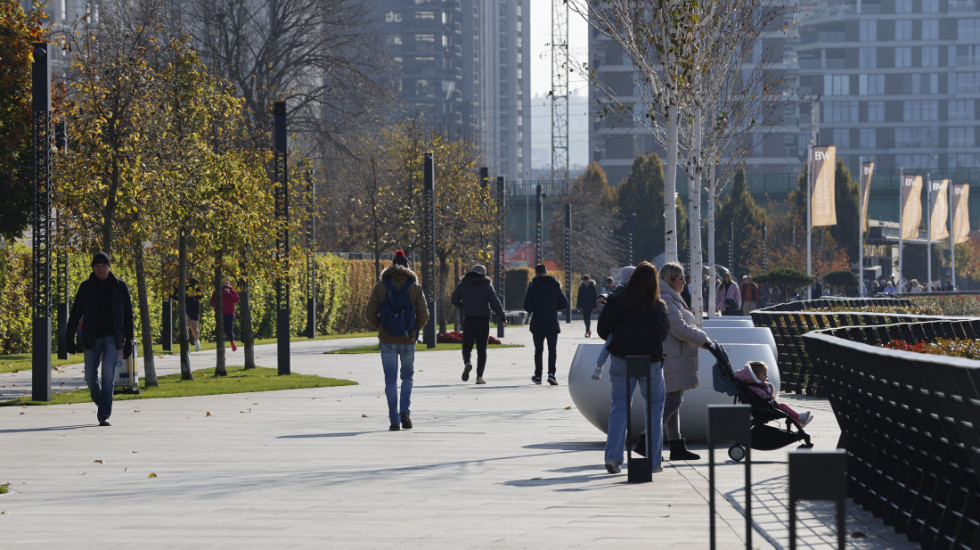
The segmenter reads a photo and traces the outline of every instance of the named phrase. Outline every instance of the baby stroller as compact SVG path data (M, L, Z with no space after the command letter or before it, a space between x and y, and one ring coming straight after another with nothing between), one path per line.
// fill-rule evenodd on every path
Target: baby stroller
M751 448L761 450L774 450L801 440L805 442L799 448L812 448L810 436L805 432L801 424L795 420L788 414L755 393L744 383L736 379L727 353L719 343L712 341L708 349L717 360L713 368L713 386L716 391L732 396L735 403L742 403L750 405L752 418L750 430L752 439ZM729 457L736 462L742 460L746 454L744 444L736 442L732 444L728 451ZM786 429L768 424L773 421L785 421Z

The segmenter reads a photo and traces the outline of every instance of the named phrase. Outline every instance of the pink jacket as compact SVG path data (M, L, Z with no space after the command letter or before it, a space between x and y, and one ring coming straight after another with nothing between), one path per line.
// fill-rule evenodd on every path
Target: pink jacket
M236 305L240 300L239 294L230 286L226 286L222 288L222 313L226 315L234 315L236 310ZM212 292L210 303L213 308L215 305L216 297L216 293Z
M735 378L739 381L744 383L755 393L760 397L767 400L773 400L774 386L768 382L764 384L757 378L755 374L747 364L746 366L734 373Z

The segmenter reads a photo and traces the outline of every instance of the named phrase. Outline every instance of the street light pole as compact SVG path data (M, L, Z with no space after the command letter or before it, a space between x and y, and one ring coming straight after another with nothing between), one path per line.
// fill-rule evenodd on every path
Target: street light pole
M428 300L428 306L430 314L428 323L424 328L423 339L428 349L437 347L436 336L437 321L436 316L437 310L436 306L437 296L435 246L435 223L434 219L435 201L434 178L434 160L433 153L424 153L423 180L423 199L424 217L423 240L423 267L422 271L424 291Z
M277 320L277 363L279 375L290 375L289 351L290 347L290 334L289 321L290 315L288 266L289 268L288 193L287 128L286 101L277 101L274 105L275 207L275 218L277 222L276 259L279 271L276 282Z
M33 301L32 338L32 399L36 401L51 401L51 346L52 328L51 315L50 188L50 148L51 103L49 43L33 43L32 83L32 138L33 160L32 273Z
M571 303L572 293L572 289L571 253L571 204L565 204L565 244L564 248L565 256L565 272L567 305L565 315L566 319L566 323L571 323L571 318L572 308Z
M497 216L495 246L494 279L495 289L502 308L506 311L504 270L505 266L504 257L504 246L503 242L504 236L504 228L506 208L504 189L504 177L498 175L497 180L496 198ZM504 324L498 321L497 328L497 337L501 339L504 335Z
M542 185L536 184L536 212L535 255L535 267L543 262L543 199L547 195L542 192Z

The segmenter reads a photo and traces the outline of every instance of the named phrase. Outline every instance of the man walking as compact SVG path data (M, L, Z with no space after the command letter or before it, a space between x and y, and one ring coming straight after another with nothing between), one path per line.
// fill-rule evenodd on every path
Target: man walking
M130 293L127 284L111 273L109 256L100 250L92 260L92 273L89 278L81 283L72 306L66 328L66 349L70 354L77 351L76 338L79 322L83 320L81 334L84 363L85 380L89 388L92 400L97 405L97 417L100 426L110 426L109 420L112 410L115 372L133 353L134 317ZM98 369L101 362L101 380Z
M741 289L742 295L742 308L743 315L749 315L754 310L758 308L759 296L759 288L757 284L753 282L751 275L745 275L743 278L743 285Z
M598 292L595 283L590 279L589 275L583 275L581 283L577 293L576 307L581 312L585 326L585 338L591 337L591 317L592 311L595 307L598 296Z
M409 429L413 427L410 415L411 394L413 386L415 343L420 329L427 323L429 316L427 302L416 275L409 267L409 262L403 251L397 250L392 265L382 272L381 279L373 289L365 311L367 321L378 333L390 423L389 430ZM400 401L397 384L400 365L401 386Z
M492 279L486 275L486 266L477 265L460 279L451 296L451 303L459 309L463 316L463 331L462 354L464 365L462 381L468 381L472 368L471 359L472 349L475 343L477 350L477 361L476 384L485 384L484 375L487 357L487 345L489 334L490 309L495 313L500 323L505 323L505 315L499 300L492 286Z
M532 280L525 295L524 309L533 315L529 327L533 337L535 370L531 381L536 384L542 384L542 367L543 343L547 339L549 352L548 361L548 382L552 385L558 385L556 377L556 355L557 339L560 332L560 325L557 312L568 307L568 301L561 289L561 283L553 276L547 274L546 268L542 263L535 267L535 276Z

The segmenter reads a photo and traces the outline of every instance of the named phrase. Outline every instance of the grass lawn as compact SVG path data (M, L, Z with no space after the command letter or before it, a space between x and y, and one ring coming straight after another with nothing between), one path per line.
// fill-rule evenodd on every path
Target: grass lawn
M380 349L378 344L367 346L363 346L347 348L325 352L325 354L358 354L379 353ZM416 352L454 350L462 350L462 343L439 343L436 348L428 349L425 343L416 343ZM517 344L488 344L488 349L522 347L524 346Z
M114 397L115 401L123 400L196 396L283 390L294 389L356 385L353 381L292 373L287 376L279 376L277 369L260 367L246 370L242 367L227 367L228 376L214 377L214 367L193 371L194 381L181 381L179 372L158 378L159 387L141 387L141 394L117 393ZM87 402L91 402L88 388L84 388L73 391L53 394L51 402L33 401L28 396L9 401L0 402L0 406L65 404Z
M0 356L0 373L13 372L32 369L32 357L30 353ZM55 352L51 360L52 367L73 364L80 364L84 362L84 357L82 353L71 354L68 359L58 359ZM334 335L317 336L314 340L328 340L365 337L377 337L377 332L368 332ZM154 344L154 356L161 356L179 354L180 350L179 342L174 341L171 351L163 351L161 344ZM272 344L277 342L277 338L255 339L255 345ZM216 348L216 342L202 342L202 350L212 350ZM310 338L295 336L290 339L295 342L309 341ZM142 355L142 346L138 345L138 352ZM195 351L192 344L189 351Z

